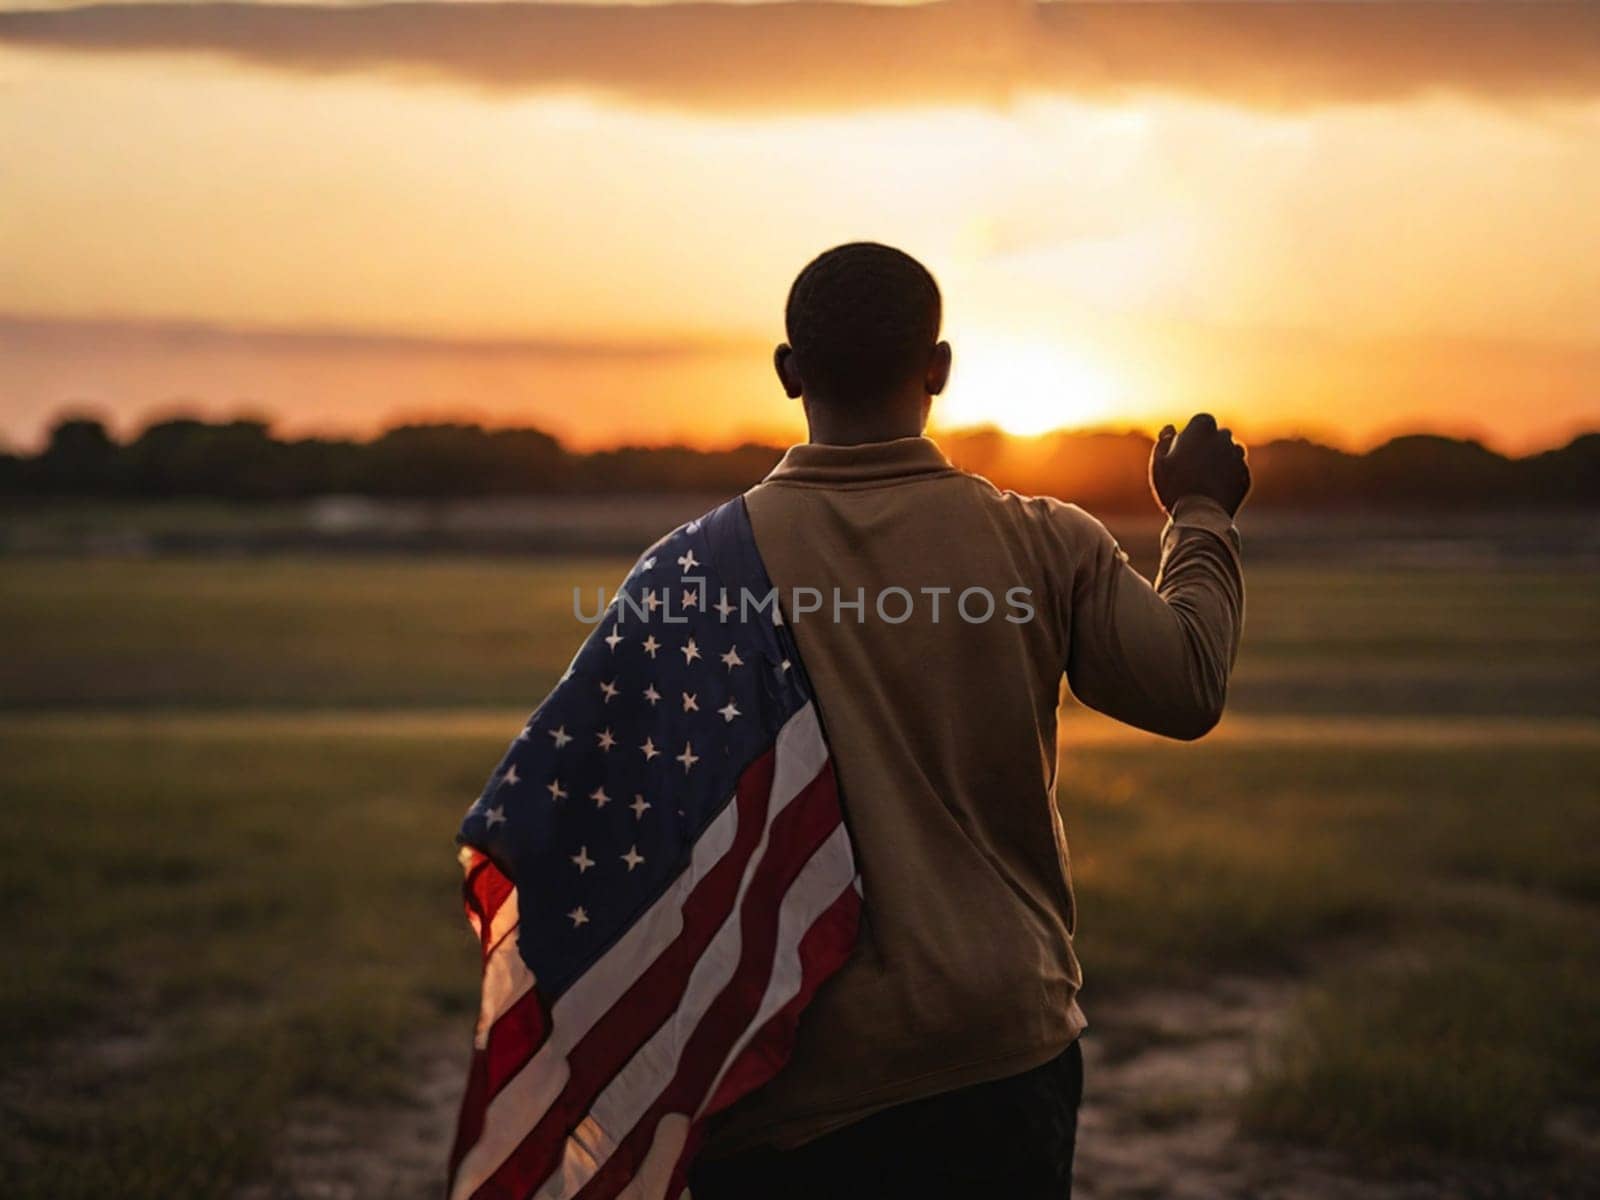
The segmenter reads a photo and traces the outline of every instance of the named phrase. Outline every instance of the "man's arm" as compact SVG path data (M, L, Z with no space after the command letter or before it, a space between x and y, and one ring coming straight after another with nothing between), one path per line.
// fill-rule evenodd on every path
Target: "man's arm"
M1250 487L1243 449L1203 413L1179 436L1170 426L1163 430L1152 456L1151 485L1170 518L1162 536L1161 566L1154 586L1133 570L1103 527L1095 523L1097 544L1079 562L1073 589L1067 674L1074 693L1085 704L1136 727L1170 737L1194 739L1209 731L1220 720L1242 625L1244 600L1238 536L1232 517Z

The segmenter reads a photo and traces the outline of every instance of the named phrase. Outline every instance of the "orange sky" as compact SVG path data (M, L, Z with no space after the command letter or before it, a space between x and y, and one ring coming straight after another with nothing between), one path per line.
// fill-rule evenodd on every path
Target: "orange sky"
M558 6L270 7L245 14L196 4L28 13L0 0L0 437L28 446L64 406L101 411L123 429L172 409L264 415L286 430L370 430L396 418L444 416L538 424L579 442L793 436L798 417L767 373L788 279L816 249L857 236L893 241L927 261L943 283L958 368L936 417L1031 432L1056 425L1159 423L1203 404L1255 437L1299 431L1353 446L1421 426L1477 435L1512 451L1543 446L1600 423L1600 5L936 5L914 10L811 4L755 8Z

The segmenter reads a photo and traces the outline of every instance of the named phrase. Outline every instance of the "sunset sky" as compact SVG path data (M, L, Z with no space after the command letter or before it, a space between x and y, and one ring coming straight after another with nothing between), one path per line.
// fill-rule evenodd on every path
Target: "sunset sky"
M788 281L816 250L862 236L895 243L925 260L942 282L958 367L935 420L1032 432L1059 425L1155 425L1206 405L1252 438L1299 432L1353 447L1420 427L1470 434L1513 452L1545 447L1600 421L1600 4L1520 3L1049 4L952 2L904 8L833 3L742 4L28 5L0 0L0 439L29 448L64 408L102 413L122 432L169 411L265 416L286 432L369 432L395 419L452 417L543 426L581 445L677 439L706 444L797 435L799 415L769 375Z

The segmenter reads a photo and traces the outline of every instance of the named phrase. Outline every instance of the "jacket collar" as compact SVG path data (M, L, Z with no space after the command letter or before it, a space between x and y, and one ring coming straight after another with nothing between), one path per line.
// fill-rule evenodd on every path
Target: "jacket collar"
M808 443L792 445L768 476L766 481L829 485L846 485L890 482L950 473L957 471L933 440L925 437L908 437L888 441L845 446Z

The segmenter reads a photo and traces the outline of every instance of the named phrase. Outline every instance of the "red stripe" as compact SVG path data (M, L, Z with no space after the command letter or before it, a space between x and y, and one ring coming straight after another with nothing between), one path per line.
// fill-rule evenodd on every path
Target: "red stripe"
M797 952L801 966L801 983L798 992L759 1029L735 1059L702 1114L691 1127L664 1195L676 1198L688 1184L687 1173L704 1140L708 1119L772 1079L790 1061L801 1014L813 998L819 986L845 963L856 944L862 901L855 887L848 887L816 920L801 939Z
M806 931L797 950L801 967L801 982L798 992L759 1029L733 1062L704 1109L702 1120L728 1107L775 1076L791 1056L801 1011L808 1005L820 984L846 961L856 942L862 901L854 886L846 888Z
M485 1055L480 1051L473 1054L467 1082L458 1118L457 1128L449 1159L449 1178L453 1178L460 1163L471 1146L476 1143L482 1131L488 1098L485 1083Z
M809 860L841 824L831 764L826 763L818 775L775 820L766 853L757 868L740 909L741 955L733 976L711 1004L684 1045L676 1073L594 1178L577 1195L586 1199L616 1195L633 1176L651 1144L659 1119L670 1113L694 1114L733 1046L754 1018L772 974L782 899Z
M535 986L517 1000L491 1027L484 1054L486 1062L485 1103L492 1099L528 1062L547 1038L550 1030L550 1019L541 995Z
M529 1196L558 1165L569 1133L581 1122L596 1096L650 1036L674 1012L691 973L707 945L731 911L746 865L763 835L775 771L774 748L750 765L740 778L736 792L737 826L733 844L684 901L681 932L590 1030L569 1055L570 1076L560 1096L519 1145L473 1195L483 1200Z
M463 887L464 899L469 917L475 918L485 958L492 948L491 939L493 921L501 906L514 890L511 880L498 869L491 860L474 849L467 869Z

